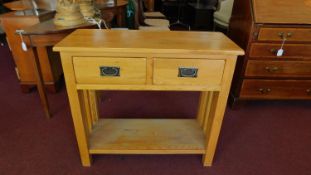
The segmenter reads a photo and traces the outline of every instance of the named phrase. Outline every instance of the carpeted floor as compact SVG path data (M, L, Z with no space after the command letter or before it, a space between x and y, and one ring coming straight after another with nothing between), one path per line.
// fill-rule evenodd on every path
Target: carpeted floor
M261 102L250 102L244 105L238 110L227 109L219 142L213 166L209 168L203 168L201 161L201 156L190 155L108 155L94 156L93 166L87 169L81 166L66 94L65 87L58 94L49 94L50 101L53 118L49 120L44 117L37 93L21 94L14 70L14 65L7 47L0 47L0 175L121 175L231 175L311 175L311 102L303 101L279 102L275 101ZM187 117L195 115L198 95L196 92L183 93L147 92L142 93L132 92L105 92L101 98L102 116L125 117L131 117L137 115L154 117L158 116L167 117Z

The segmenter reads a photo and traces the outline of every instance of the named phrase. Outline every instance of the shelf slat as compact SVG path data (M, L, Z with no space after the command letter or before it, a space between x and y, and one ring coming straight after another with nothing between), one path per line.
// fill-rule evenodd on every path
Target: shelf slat
M94 127L89 139L89 152L92 154L163 154L205 154L205 138L201 128L195 119L100 119Z

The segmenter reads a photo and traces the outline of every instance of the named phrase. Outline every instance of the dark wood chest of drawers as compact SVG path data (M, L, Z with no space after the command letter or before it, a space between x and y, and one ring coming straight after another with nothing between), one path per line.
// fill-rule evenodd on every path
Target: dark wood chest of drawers
M280 2L273 0L235 0L232 16L229 28L229 37L246 50L246 55L239 58L231 91L231 104L239 100L274 99L311 99L311 8L305 0L299 0L295 1L285 0ZM280 49L284 49L281 55Z

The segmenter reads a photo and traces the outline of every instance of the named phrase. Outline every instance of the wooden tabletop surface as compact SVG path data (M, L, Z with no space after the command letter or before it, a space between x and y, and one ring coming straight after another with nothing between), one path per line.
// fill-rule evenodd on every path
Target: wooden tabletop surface
M202 53L219 54L217 53L232 55L243 55L244 51L223 34L219 32L200 32L178 31L150 31L128 30L112 30L80 29L75 31L55 46L54 51L102 51L107 50L135 52L148 52L152 53L161 52L167 52L181 53L190 51L194 53Z
M23 29L24 30L23 35L36 35L51 34L67 32L80 28L95 28L96 26L95 24L85 23L79 25L73 26L67 27L69 26L63 27L65 26L58 26L54 24L53 19L52 19L34 25Z

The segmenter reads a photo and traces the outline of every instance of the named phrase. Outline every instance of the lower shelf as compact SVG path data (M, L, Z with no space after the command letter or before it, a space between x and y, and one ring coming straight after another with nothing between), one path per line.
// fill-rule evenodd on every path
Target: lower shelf
M205 154L205 137L201 128L195 119L100 119L95 125L92 132L89 137L89 152L92 154Z

